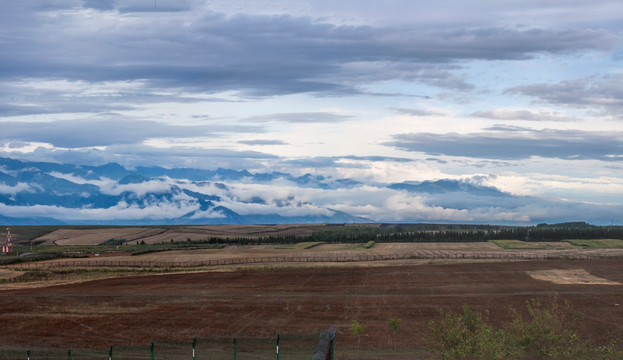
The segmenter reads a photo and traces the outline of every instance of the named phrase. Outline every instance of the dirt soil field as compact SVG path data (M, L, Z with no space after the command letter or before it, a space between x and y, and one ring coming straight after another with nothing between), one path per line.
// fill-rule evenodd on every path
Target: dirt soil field
M354 347L357 341L347 330L353 319L367 325L367 335L362 340L362 348L390 348L390 337L387 321L397 315L405 320L397 336L401 348L410 349L423 346L428 330L427 321L440 319L440 309L457 311L465 304L478 311L488 310L493 323L510 320L509 305L523 311L526 301L532 298L547 299L555 295L561 300L567 300L580 317L580 334L602 344L613 339L623 320L623 263L618 260L542 261L470 263L361 267L323 267L258 270L218 271L105 279L50 287L0 291L0 320L4 330L0 334L0 344L6 348L31 348L42 347L106 349L110 345L145 345L153 341L188 341L193 337L271 337L277 334L318 334L320 330L335 324L339 330L335 346ZM593 279L603 279L620 284L593 282L564 284L533 278L530 273L555 274L571 273L589 275Z
M199 241L213 237L226 238L255 238L273 236L307 236L317 231L327 230L327 224L281 224L279 225L222 225L200 226L178 226L169 228L163 227L148 228L142 227L119 227L84 229L59 229L33 240L35 243L63 245L95 245L111 239L123 239L129 244L137 243L141 241L150 244L174 241L181 242L188 240ZM356 227L356 224L347 224L343 227ZM368 224L367 226L376 226Z

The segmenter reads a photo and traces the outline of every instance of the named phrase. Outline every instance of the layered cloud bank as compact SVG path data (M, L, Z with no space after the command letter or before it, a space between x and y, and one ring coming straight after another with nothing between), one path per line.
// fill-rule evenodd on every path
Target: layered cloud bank
M198 222L369 221L532 223L543 221L588 221L596 223L623 223L623 130L621 112L623 105L623 3L617 0L561 2L525 1L380 1L270 0L264 1L144 0L59 0L51 1L0 1L0 157L23 161L14 169L6 159L0 174L1 215L42 221L95 222Z
M148 167L129 170L117 164L98 166L64 165L44 162L32 163L0 158L0 219L9 224L125 224L129 225L152 224L233 224L335 222L436 222L459 223L525 224L568 220L580 213L586 215L581 219L596 223L608 222L614 216L623 216L620 207L554 200L530 196L520 196L501 191L495 187L482 185L483 179L442 180L394 183L365 183L353 179L335 178L309 174L296 177L286 173L256 173L228 169L207 170L184 168L167 169L160 167Z

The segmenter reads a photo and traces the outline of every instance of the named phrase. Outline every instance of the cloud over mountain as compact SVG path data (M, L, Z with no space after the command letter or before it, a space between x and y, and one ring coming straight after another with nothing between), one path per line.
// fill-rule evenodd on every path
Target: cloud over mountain
M1 212L51 221L118 221L121 213L128 221L213 222L357 221L357 216L377 221L526 222L567 216L560 221L588 221L586 213L598 222L623 204L622 90L623 3L616 0L557 2L548 1L438 0L434 6L425 1L315 0L215 1L197 0L58 0L50 1L0 1L0 157L4 157L0 170ZM503 194L495 200L484 188L494 188ZM430 192L433 186L449 192Z
M206 170L187 168L174 168L148 167L129 170L115 164L94 167L77 165L23 162L0 157L0 215L10 219L13 224L123 224L130 225L153 224L242 224L246 223L365 222L377 221L390 222L508 223L519 224L559 220L579 211L591 211L588 220L602 221L607 214L617 214L617 207L557 201L535 197L514 195L481 183L485 179L441 180L387 184L366 184L350 179L338 179L308 174L296 177L286 173L256 173L224 169Z

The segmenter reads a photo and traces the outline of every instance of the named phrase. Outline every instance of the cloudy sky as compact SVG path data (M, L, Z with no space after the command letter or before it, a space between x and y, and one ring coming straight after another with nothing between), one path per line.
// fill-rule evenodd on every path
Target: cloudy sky
M0 1L0 155L17 159L95 165L115 161L125 166L158 165L166 167L225 168L314 174L356 179L369 184L460 178L516 195L623 209L623 3L618 0L516 0L358 1L292 0L247 1L159 0L42 0L38 1ZM579 213L567 215L571 221L581 217Z

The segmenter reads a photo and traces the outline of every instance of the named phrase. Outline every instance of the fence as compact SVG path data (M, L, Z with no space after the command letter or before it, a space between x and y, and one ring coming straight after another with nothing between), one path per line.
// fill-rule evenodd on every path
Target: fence
M311 359L319 336L307 335L278 335L274 338L265 339L255 338L211 338L205 339L193 338L191 342L179 343L153 342L148 346L113 346L105 350L44 349L26 350L0 350L0 359L15 360L111 360L115 359L126 360L230 360L296 360Z
M185 261L181 262L169 261L151 261L91 259L84 259L38 262L19 263L4 266L11 268L37 268L76 267L109 267L152 268L156 267L167 268L190 268L235 265L281 263L335 263L371 261L384 261L422 259L472 259L533 260L552 260L556 259L575 260L603 259L608 258L623 258L623 252L606 253L552 251L542 252L537 251L529 252L472 252L423 250L405 254L382 254L339 256L280 256L246 257L223 259L209 259L198 261Z

